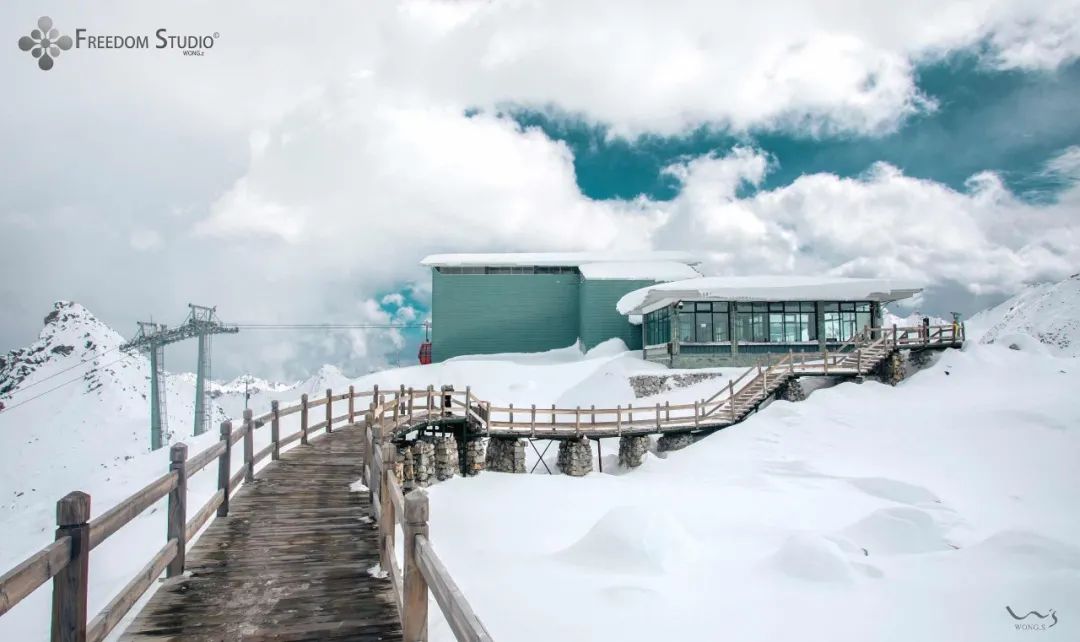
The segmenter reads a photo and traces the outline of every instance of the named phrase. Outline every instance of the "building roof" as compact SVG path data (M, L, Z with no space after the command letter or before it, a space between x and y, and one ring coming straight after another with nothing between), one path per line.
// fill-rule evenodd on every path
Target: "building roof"
M893 301L910 297L922 290L921 284L891 279L875 279L822 276L744 276L740 277L703 277L657 284L636 290L623 296L616 305L621 315L642 314L681 300L780 301Z
M420 264L429 267L505 267L528 266L558 266L579 267L583 265L601 263L677 263L685 265L697 265L701 260L689 253L676 251L611 251L607 252L510 253L438 254L425 257ZM630 278L628 277L607 277L611 278Z
M651 280L660 282L692 279L700 276L699 272L686 263L673 261L636 261L634 262L622 262L586 263L579 266L583 278L590 280Z

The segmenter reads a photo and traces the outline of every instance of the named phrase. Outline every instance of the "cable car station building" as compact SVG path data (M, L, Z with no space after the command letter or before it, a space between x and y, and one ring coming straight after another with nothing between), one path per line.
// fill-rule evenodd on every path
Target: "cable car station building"
M635 321L640 318L644 358L676 368L750 366L758 363L763 354L795 352L818 352L836 349L865 330L882 327L882 304L911 297L922 290L917 286L892 280L827 277L703 277L648 286L623 296L616 305L620 313Z
M696 257L682 252L592 252L584 253L450 254L428 256L421 263L432 269L432 318L431 359L436 362L463 355L529 352L540 352L579 344L587 350L610 338L620 338L632 349L643 348L641 328L619 313L615 304L629 292L660 283L699 277Z

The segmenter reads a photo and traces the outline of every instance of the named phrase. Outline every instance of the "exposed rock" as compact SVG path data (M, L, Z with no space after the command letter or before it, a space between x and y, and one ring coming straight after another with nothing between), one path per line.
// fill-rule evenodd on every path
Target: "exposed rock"
M879 377L882 382L894 386L903 380L905 376L905 369L904 358L900 351L894 351L884 360L879 367Z
M447 434L436 438L434 442L434 456L435 476L440 481L452 478L456 474L459 464L459 454L457 442L453 434Z
M665 392L693 385L711 379L720 378L724 375L717 373L701 372L697 373L654 375L637 375L630 377L630 384L637 398L649 397Z

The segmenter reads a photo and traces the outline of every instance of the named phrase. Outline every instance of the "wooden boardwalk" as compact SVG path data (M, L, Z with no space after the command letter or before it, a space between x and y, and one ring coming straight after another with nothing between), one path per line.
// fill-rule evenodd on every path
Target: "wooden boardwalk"
M231 499L228 517L215 519L187 554L186 575L165 581L122 636L121 640L401 640L399 616L389 579L375 579L367 571L379 562L378 533L371 514L368 492L350 492L349 485L361 477L363 460L362 428L350 427L314 438L309 446L297 446L263 470Z

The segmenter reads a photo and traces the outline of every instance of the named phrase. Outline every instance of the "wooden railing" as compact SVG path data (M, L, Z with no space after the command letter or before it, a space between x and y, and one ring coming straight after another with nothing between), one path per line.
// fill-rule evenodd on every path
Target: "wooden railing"
M430 386L427 390L405 396L399 391L389 403L382 397L377 397L369 412L369 420L365 422L365 477L379 526L380 566L390 579L400 615L404 640L427 642L428 596L430 589L457 641L488 642L492 639L432 547L428 528L429 504L427 493L419 489L403 495L395 470L396 446L384 440L396 426L395 421L410 421L416 418L416 407L412 403L422 396L428 416L436 412L436 397L443 396L441 408L449 408L444 391L437 393ZM397 563L396 528L402 527L402 566ZM406 411L413 410L408 414L400 413L404 401ZM466 391L466 404L472 392Z
M383 443L402 432L449 417L469 420L482 434L538 438L603 437L696 430L736 423L787 377L810 374L863 374L892 350L959 345L964 339L963 325L869 328L854 341L820 353L789 353L755 366L708 398L686 404L619 405L614 408L500 407L476 398L471 391L400 388L387 399L378 390L332 394L312 400L303 394L299 403L281 409L275 400L269 412L257 417L245 410L243 424L235 430L229 420L221 424L219 442L189 459L185 443L172 445L168 472L91 521L89 495L75 490L58 501L55 540L0 577L0 617L49 580L53 583L52 640L97 642L105 638L163 571L169 578L183 573L187 543L215 516L227 516L230 497L242 483L254 480L255 467L267 458L278 460L282 448L298 440L303 446L319 429L331 433L335 424L356 424L356 399L370 397L365 424L365 472L380 525L382 561L394 584L407 640L426 639L426 590L431 589L459 640L486 640L490 638L437 557L427 537L427 496L420 490L403 497L393 472L394 448ZM162 547L100 613L88 621L87 601L90 552L165 496L168 500L166 541ZM219 489L188 519L187 480L217 459ZM396 568L394 522L405 528L404 570ZM284 437L280 433L280 419L299 412L300 430ZM270 444L254 453L254 431L270 423ZM233 446L243 440L243 466L233 474L231 465ZM324 406L323 420L311 425L311 411ZM335 417L334 403L347 400L347 411Z
M311 401L305 393L298 404L283 408L273 401L270 412L253 418L251 410L245 410L243 424L235 429L229 420L220 425L220 441L189 459L186 444L174 444L169 451L169 468L166 473L94 519L90 519L90 495L79 491L71 492L57 502L57 528L54 541L0 577L0 617L38 588L53 580L51 639L55 642L98 642L106 637L161 574L171 577L183 574L187 545L213 517L228 515L230 497L242 483L253 481L256 465L266 459L277 460L283 447L297 440L305 445L313 433L324 429L328 434L336 424L355 424L357 398L375 398L379 391L356 392L351 385L348 392L336 395L327 389L326 396ZM167 497L167 523L165 543L115 597L92 619L88 618L89 560L91 551L160 500ZM218 490L188 519L187 480L216 460L218 464ZM300 412L300 431L285 437L280 436L280 418ZM254 453L254 431L268 423L271 427L271 443L266 447ZM243 443L243 466L232 474L232 450L241 439ZM325 406L324 421L309 425L311 409ZM334 402L347 401L347 412L333 416Z

